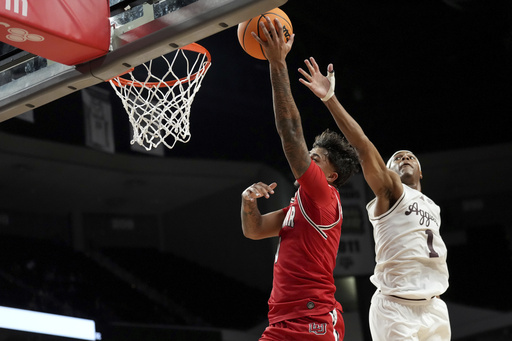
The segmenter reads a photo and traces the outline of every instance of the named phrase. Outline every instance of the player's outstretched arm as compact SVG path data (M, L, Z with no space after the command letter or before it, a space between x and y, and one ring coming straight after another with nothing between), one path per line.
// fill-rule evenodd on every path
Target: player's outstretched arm
M391 195L390 199L397 198L401 195L402 189L400 179L395 173L388 170L385 163L376 148L366 135L361 127L350 115L341 104L334 93L334 71L332 63L329 65L327 70L329 77L323 75L320 71L315 59L311 57L309 60L304 60L309 72L302 69L298 71L305 77L298 80L307 87L318 97L322 99L334 118L338 126L351 145L357 150L365 178L368 184L377 197L388 197Z
M282 142L282 147L295 178L298 179L306 172L311 162L308 149L304 138L302 125L300 115L292 94L289 79L286 57L291 49L294 39L294 34L286 43L282 25L277 18L275 21L277 31L270 19L266 18L267 26L260 22L260 26L267 40L263 41L253 32L253 36L261 45L269 62L271 81L272 86L275 120L276 127Z
M261 198L269 198L271 194L274 194L274 190L278 185L274 182L269 185L259 182L250 186L242 192L242 199L241 214L242 228L244 236L250 239L260 239L278 236L284 219L284 212L279 210L262 215L259 210L257 204L257 200Z

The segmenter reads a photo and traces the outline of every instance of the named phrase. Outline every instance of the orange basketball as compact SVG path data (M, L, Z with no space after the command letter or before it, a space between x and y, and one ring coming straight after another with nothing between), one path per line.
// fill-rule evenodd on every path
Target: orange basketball
M275 18L278 18L283 26L284 35L287 42L293 33L293 28L290 20L286 13L278 8L268 11L257 16L238 25L238 31L237 31L239 42L244 51L253 57L262 60L267 60L262 47L252 36L250 32L255 32L264 42L266 39L259 25L261 21L266 23L266 19L263 17L268 17L273 23Z

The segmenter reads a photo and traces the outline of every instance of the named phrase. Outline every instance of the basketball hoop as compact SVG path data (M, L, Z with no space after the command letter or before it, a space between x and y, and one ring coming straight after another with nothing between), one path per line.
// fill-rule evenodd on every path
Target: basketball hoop
M130 70L123 74L108 80L121 100L126 111L133 129L133 137L131 144L137 143L148 151L162 143L171 150L177 141L187 143L191 138L189 121L191 105L211 64L211 56L207 49L197 43L193 43L178 49L170 54L159 57Z

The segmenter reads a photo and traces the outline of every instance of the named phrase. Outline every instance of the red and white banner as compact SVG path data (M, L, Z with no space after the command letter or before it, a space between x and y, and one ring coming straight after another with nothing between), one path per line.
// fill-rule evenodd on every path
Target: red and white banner
M110 13L109 0L0 0L0 41L26 51L65 65L76 65L100 57L108 52L110 44L110 28L109 17Z

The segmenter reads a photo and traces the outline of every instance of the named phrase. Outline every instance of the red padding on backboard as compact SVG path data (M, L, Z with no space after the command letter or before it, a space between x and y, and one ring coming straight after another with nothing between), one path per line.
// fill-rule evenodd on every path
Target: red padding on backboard
M0 5L0 40L8 44L53 61L68 65L76 65L100 57L108 52L110 44L110 28L109 17L110 13L109 0L1 0Z

